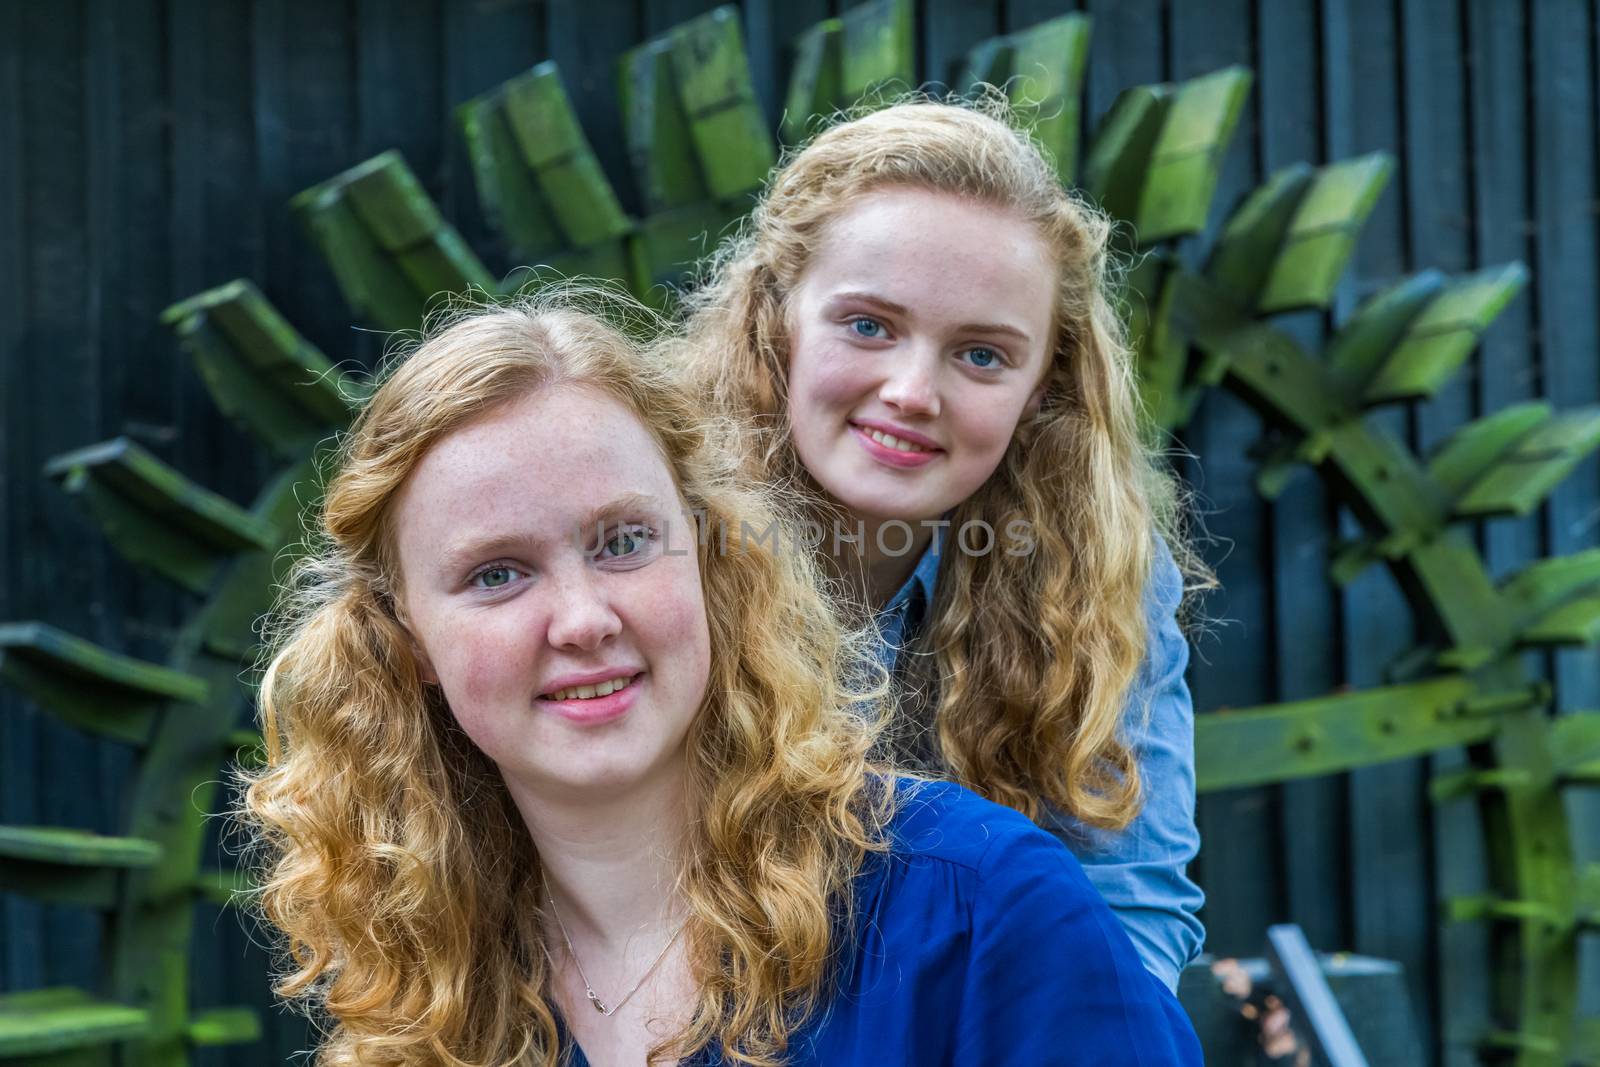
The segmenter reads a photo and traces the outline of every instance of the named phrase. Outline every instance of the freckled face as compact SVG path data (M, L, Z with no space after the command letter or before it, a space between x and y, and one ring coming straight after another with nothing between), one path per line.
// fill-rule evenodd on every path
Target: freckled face
M626 791L655 778L681 773L686 734L701 706L709 676L709 638L698 566L673 476L650 433L622 404L594 390L563 386L536 392L449 434L424 456L396 502L395 533L407 619L425 661L463 731L498 765L513 790L572 799Z
M913 522L936 518L973 494L996 469L1022 416L1036 407L1048 352L1057 271L1034 225L1003 210L946 194L893 186L864 196L829 223L814 257L791 296L791 350L788 387L793 440L801 461L823 489L858 517Z

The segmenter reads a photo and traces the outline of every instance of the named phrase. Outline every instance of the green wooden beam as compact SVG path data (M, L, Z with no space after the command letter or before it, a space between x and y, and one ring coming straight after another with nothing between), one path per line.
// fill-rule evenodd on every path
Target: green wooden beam
M168 700L199 704L207 699L208 687L202 679L152 663L117 654L40 622L0 623L0 680L14 687L42 707L79 729L131 744L141 744L147 739L154 715Z
M291 207L331 265L337 282L353 310L385 330L410 330L418 328L428 307L439 293L498 292L498 283L444 219L399 153L389 150L293 197Z
M151 867L162 858L159 844L134 838L104 836L76 829L47 827L0 826L0 890L20 893L51 902L110 909L116 901L122 875L129 870Z
M262 1031L260 1017L254 1009L247 1007L212 1008L195 1017L186 1027L186 1036L190 1044L197 1047L213 1047L252 1043L261 1039Z
M240 507L193 482L127 438L118 438L56 457L47 463L44 471L84 505L113 546L130 561L151 568L195 593L204 592L223 563L242 552L274 548L278 542L278 531Z
M966 71L962 81L969 91L980 83L1002 87L1016 114L1047 151L1062 182L1071 183L1076 173L1083 84L1087 64L1091 21L1086 15L1071 13L1032 26L1027 29L981 42L968 54Z
M1539 423L1509 446L1457 499L1454 506L1455 515L1465 517L1529 514L1591 452L1600 444L1600 405L1563 412Z
M704 202L674 211L653 215L644 219L630 241L631 270L638 281L640 294L647 302L659 307L667 303L666 290L681 284L697 260L714 250L722 237L744 214L743 207Z
M619 242L632 228L581 127L555 64L548 60L457 108L457 117L472 161L479 197L488 218L504 231L517 260L543 263L551 255L568 254Z
M1451 675L1418 682L1260 708L1220 711L1196 716L1195 743L1198 788L1203 791L1242 787L1333 773L1487 739L1498 730L1495 718L1464 714L1463 703L1476 692L1465 677Z
M1190 381L1190 346L1187 339L1173 328L1171 312L1174 288L1167 283L1176 265L1164 256L1153 253L1139 259L1127 274L1123 288L1130 346L1137 362L1138 383L1152 427L1159 430L1172 430L1187 421L1196 389Z
M175 304L163 311L162 321L175 331L220 410L280 457L297 457L350 420L353 405L364 392L293 328L248 280L239 279Z
M1532 1053L1543 1056L1554 1056L1561 1052L1561 1042L1549 1036L1510 1030L1492 1030L1483 1035L1477 1043L1480 1050L1491 1055L1502 1055L1506 1053Z
M1320 167L1300 199L1256 305L1259 312L1268 313L1310 307L1327 307L1362 227L1393 172L1392 158L1377 153Z
M1505 790L1529 788L1533 783L1533 777L1525 770L1514 768L1486 768L1482 769L1470 769L1434 777L1429 785L1429 794L1431 801L1437 804L1475 796L1479 793L1490 790Z
M910 0L872 0L846 9L840 16L819 21L798 35L793 44L794 57L780 131L785 143L798 144L816 130L813 120L892 98L917 86L913 5Z
M771 134L754 92L737 6L729 4L675 26L670 32L675 80L688 124L688 131L712 200L725 202L760 188L777 159Z
M1426 270L1402 280L1365 301L1344 321L1326 349L1324 361L1342 396L1349 402L1355 399L1406 337L1408 329L1444 286L1446 277L1438 271Z
M1560 781L1571 784L1600 785L1600 711L1567 713L1556 718L1550 724L1548 738L1549 755Z
M1264 314L1309 307L1326 308L1354 248L1356 238L1393 171L1393 161L1381 152L1314 169L1299 163L1276 173L1241 203L1225 226L1206 270L1209 277L1234 303Z
M104 1046L142 1036L148 1028L149 1013L132 1007L97 1000L85 991L64 987L0 994L0 1061L30 1059L69 1050Z
M1482 334L1526 283L1529 274L1519 262L1487 269L1452 281L1431 295L1363 387L1362 401L1369 405L1432 397L1457 371L1477 345Z
M840 12L840 96L833 101L834 107L851 108L873 97L892 97L915 88L917 81L915 14L912 0L871 0Z
M1546 401L1536 401L1508 407L1462 426L1438 446L1430 458L1428 466L1429 475L1452 498L1461 496L1522 438L1551 417L1552 409Z
M1232 67L1182 83L1128 89L1119 97L1097 131L1084 170L1084 188L1109 212L1132 223L1140 246L1203 230L1220 172L1221 160L1233 133L1251 83L1249 70Z
M784 142L791 145L802 143L815 132L814 120L830 115L842 95L842 24L838 18L829 18L813 24L795 38L792 48L793 58L779 133Z
M676 82L672 57L673 43L670 37L658 37L625 52L618 62L619 98L627 153L636 184L648 214L658 214L709 200L712 194L701 167Z
M1445 901L1445 918L1452 922L1476 922L1480 921L1513 924L1537 924L1554 929L1569 929L1573 924L1573 917L1549 902L1537 900L1508 900L1486 895L1451 897Z

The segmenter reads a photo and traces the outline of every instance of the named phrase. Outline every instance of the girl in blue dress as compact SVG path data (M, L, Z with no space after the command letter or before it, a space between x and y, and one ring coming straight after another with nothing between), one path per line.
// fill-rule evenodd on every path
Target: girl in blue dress
M773 490L748 483L725 432L662 358L644 358L626 337L590 315L547 301L470 312L437 332L387 375L344 440L313 539L282 599L260 695L266 766L246 775L245 812L260 845L260 907L281 933L285 964L277 988L326 1023L319 1064L638 1065L648 1063L861 1066L1170 1067L1201 1063L1193 1032L1171 993L1152 977L1071 854L1022 815L951 784L898 777L871 762L881 686L863 679L864 638L844 631Z
M1192 710L1183 677L1188 649L1174 616L1183 592L1173 490L1142 432L1130 355L1110 297L1110 224L1061 185L1048 161L993 95L971 107L915 99L831 126L790 157L774 175L743 231L723 247L691 301L681 358L723 410L758 421L750 476L807 491L817 503L822 562L876 618L884 637L878 656L895 674L900 703L890 733L899 761L947 776L1031 817L1068 843L1123 923L1148 967L1171 988L1204 939L1196 914L1204 898L1185 870L1200 845L1194 821Z

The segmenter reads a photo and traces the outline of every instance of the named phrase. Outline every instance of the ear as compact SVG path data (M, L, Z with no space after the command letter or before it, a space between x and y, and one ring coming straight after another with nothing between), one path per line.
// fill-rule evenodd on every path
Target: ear
M415 660L419 677L425 684L438 685L439 681L437 673L421 642L417 639L404 609L397 599L391 599L389 605L393 620L399 629Z
M1028 421L1035 417L1039 411L1048 386L1048 380L1039 383L1030 395L1023 409L1020 421Z
M416 658L418 673L424 683L431 685L439 685L438 675L429 658L418 642L413 638L411 641L413 653Z

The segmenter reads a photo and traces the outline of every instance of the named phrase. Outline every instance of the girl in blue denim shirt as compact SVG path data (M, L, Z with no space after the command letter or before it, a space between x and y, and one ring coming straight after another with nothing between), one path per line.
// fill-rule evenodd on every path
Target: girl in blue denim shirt
M1199 845L1194 820L1192 710L1183 677L1188 650L1174 618L1183 590L1173 488L1144 437L1130 356L1108 294L1110 223L1062 187L1050 164L993 94L973 106L914 99L827 128L777 170L743 232L723 246L691 302L682 353L721 409L753 420L752 476L805 490L817 499L819 552L876 618L884 639L880 657L902 694L892 737L901 764L937 771L1029 816L1068 844L1119 918L1147 967L1171 989L1202 943L1201 893L1185 872Z

